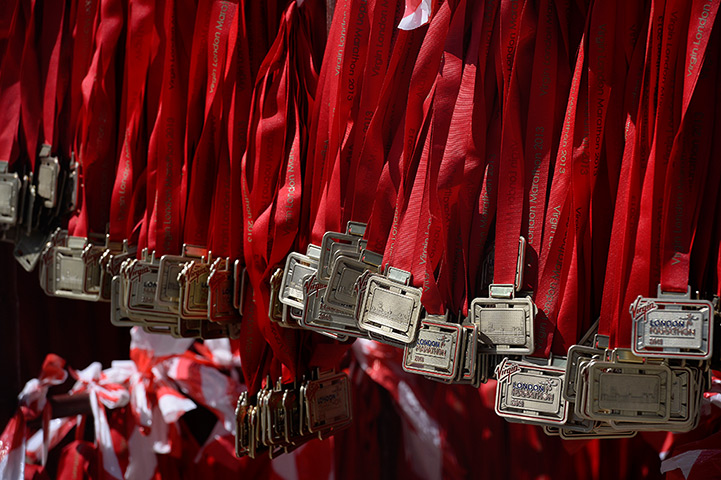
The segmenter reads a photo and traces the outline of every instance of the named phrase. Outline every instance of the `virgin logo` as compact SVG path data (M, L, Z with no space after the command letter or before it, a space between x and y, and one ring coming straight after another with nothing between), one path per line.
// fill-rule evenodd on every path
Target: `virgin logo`
M497 380L500 382L506 379L515 373L520 371L520 366L516 363L512 363L505 359L496 368L496 372Z
M633 318L637 318L648 313L649 312L657 309L658 305L652 300L639 296L634 303L630 306L629 311Z

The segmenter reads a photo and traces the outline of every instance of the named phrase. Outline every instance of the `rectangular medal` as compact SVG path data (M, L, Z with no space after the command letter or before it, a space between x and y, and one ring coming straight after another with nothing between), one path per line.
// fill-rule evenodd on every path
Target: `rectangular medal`
M469 320L478 326L479 351L488 353L509 354L528 354L534 351L534 335L533 328L536 306L529 297L521 298L500 299L494 298L477 298L473 300L469 309Z
M60 165L57 157L41 156L39 160L38 172L37 195L44 199L44 207L50 209L55 208L58 200L58 181L60 174Z
M374 333L376 337L387 338L392 341L407 344L411 343L416 338L422 309L421 300L421 290L392 280L380 275L369 275L365 287L359 307L360 316L358 320L360 328Z
M629 309L633 319L632 346L634 354L646 357L709 359L712 353L711 342L713 335L713 307L710 302L703 300L690 300L690 289L687 295L660 294L658 298L647 298L639 296Z
M232 273L228 267L229 263L229 259L217 259L211 267L211 271L208 277L208 319L215 322L240 321L240 316L233 304L233 295L234 287L232 283L233 279Z
M543 366L521 361L512 361L505 358L496 369L497 382L495 411L498 415L509 418L556 424L564 424L568 417L568 403L563 397L563 378L565 374L565 369L551 366Z
M402 366L404 370L409 372L452 381L457 375L462 335L462 325L441 321L435 321L434 317L429 316L422 320L416 339L405 347Z
M318 262L318 257L320 253L319 247L309 244L307 256L296 252L290 253L287 258L280 289L280 300L283 304L300 309L302 309L304 301L303 294L303 280L308 276L317 272Z
M194 261L187 264L178 276L179 283L181 286L179 304L179 316L186 319L207 319L208 288L207 279L210 273L210 265L206 263L202 263L198 261Z
M4 172L0 174L0 224L10 225L14 225L18 223L19 213L20 192L21 188L21 181L19 177L16 173L10 173ZM5 162L0 162L0 164L8 164Z
M672 376L670 369L664 365L622 363L618 362L604 362L593 360L588 363L588 414L592 419L655 423L668 421L670 414L670 399Z
M318 281L326 285L330 277L333 259L340 255L345 255L352 256L357 255L365 244L365 242L362 237L365 232L365 224L354 222L348 222L346 233L332 232L327 232L323 235L318 263Z
M350 393L350 383L347 374L341 373L322 379L309 381L304 391L307 410L307 417L308 427L311 432L329 432L343 428L349 425L352 419L352 409Z
M316 331L332 338L342 341L348 338L348 336L364 336L363 332L358 328L355 318L344 313L325 304L323 296L326 285L318 282L316 274L306 278L304 284L304 292L305 304L301 324L305 328Z

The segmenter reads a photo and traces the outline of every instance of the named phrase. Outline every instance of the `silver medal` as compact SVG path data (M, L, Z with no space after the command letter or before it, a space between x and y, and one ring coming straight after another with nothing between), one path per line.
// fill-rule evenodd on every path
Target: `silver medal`
M460 353L462 345L462 327L458 324L453 324L443 320L443 316L439 319L434 316L428 315L422 320L416 339L405 347L402 366L404 370L413 373L439 378L443 380L453 380L457 375Z
M633 352L637 355L647 357L707 359L712 355L711 342L713 335L713 307L710 302L703 300L690 300L690 287L685 294L674 294L662 293L659 285L659 296L655 298L638 297L629 309L633 320L632 345Z
M555 424L564 424L568 417L568 403L563 397L562 391L565 369L553 366L546 366L538 365L524 361L512 361L505 358L496 369L497 382L495 410L498 415L509 418Z

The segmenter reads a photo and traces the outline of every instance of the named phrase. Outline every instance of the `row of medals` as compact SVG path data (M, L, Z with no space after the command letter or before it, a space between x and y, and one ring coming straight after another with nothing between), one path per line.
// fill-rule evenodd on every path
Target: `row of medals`
M8 172L8 162L0 161L0 240L15 244L14 257L26 271L31 271L35 268L42 250L46 244L53 230L69 214L77 208L79 177L79 167L73 158L66 162L61 162L59 158L50 155L51 149L50 145L43 145L38 157L35 172Z
M140 326L147 332L168 334L180 338L238 338L240 326L242 281L235 281L235 277L243 279L239 262L232 263L228 258L214 258L212 253L201 247L184 245L182 255L164 255L157 259L154 252L144 249L137 259L136 250L126 243L112 244L107 238L103 243L83 237L68 236L67 231L58 229L53 234L40 255L39 274L41 287L48 295L92 301L109 301L111 305L111 323L117 326Z
M289 384L283 384L280 379L273 385L269 377L265 386L251 398L246 391L242 393L237 402L235 447L238 458L247 455L253 459L266 452L273 458L279 454L286 453L315 438L324 439L349 426L352 421L351 387L347 374L340 372L316 370L309 378Z
M710 301L691 299L690 290L684 295L659 292L656 298L639 297L630 308L633 324L632 349L608 349L608 339L591 331L563 357L540 359L528 356L534 349L534 318L538 310L529 296L517 297L515 285L490 285L490 296L472 300L468 317L460 320L426 313L421 304L421 290L410 285L410 273L393 267L381 268L382 256L365 249L365 225L350 221L345 232L326 232L320 246L309 245L306 254L290 253L283 269L278 269L271 278L270 319L287 328L305 328L342 341L356 336L404 348L403 369L442 382L478 385L494 376L498 379L495 412L511 421L541 425L548 434L571 438L582 438L630 436L641 430L688 431L698 422L700 397L710 384L710 368L715 310ZM164 255L159 258L145 249L139 259L131 246L93 238L74 237L59 229L48 236L23 236L16 245L16 256L28 270L38 263L41 287L50 295L111 303L111 321L118 326L138 325L147 331L182 337L217 338L238 336L247 275L239 261L214 257L206 249L185 245L180 256ZM4 201L8 174L15 206L10 215L0 207L0 217L5 237L23 227L30 193L44 200L44 209L61 208L63 189L42 187L47 181L16 181L17 175L0 172L0 200ZM40 177L60 176L52 162L41 163ZM516 286L521 284L524 244L521 238ZM66 186L73 190L72 175L67 175ZM297 434L313 432L299 425ZM41 238L28 247L27 238ZM260 447L269 436L260 434Z
M719 320L718 301L692 299L690 287L685 294L659 292L656 298L639 297L629 309L633 324L631 349L608 349L608 337L598 334L598 320L579 343L570 347L567 355L544 359L530 356L534 350L534 319L538 311L530 296L517 296L525 260L525 239L520 239L516 285L489 285L489 296L472 300L467 318L456 320L447 315L430 315L421 307L421 290L410 285L410 273L393 268L381 269L381 256L365 249L365 225L350 222L345 232L326 232L320 246L310 245L306 253L290 253L284 269L278 269L271 278L270 319L287 328L305 328L342 341L352 337L369 339L404 348L403 370L442 382L477 386L495 375L497 381L495 412L509 421L543 426L545 433L571 439L632 437L639 431L655 430L681 432L692 430L698 422L700 401L710 384L712 350L714 322Z

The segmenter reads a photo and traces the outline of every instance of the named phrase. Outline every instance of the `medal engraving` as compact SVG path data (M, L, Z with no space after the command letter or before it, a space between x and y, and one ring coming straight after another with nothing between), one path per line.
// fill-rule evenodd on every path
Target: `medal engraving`
M689 295L674 296L664 293L660 298L638 297L629 309L633 319L632 348L635 355L650 357L705 359L710 358L711 352L710 340L713 335L713 323L711 319L713 308L710 302L702 300L691 300Z
M18 213L19 194L21 187L21 182L17 174L0 173L0 223L12 225L16 224L18 219Z
M507 418L523 421L557 424L565 423L568 417L568 403L563 397L563 378L565 374L565 369L551 366L543 366L532 363L511 361L506 358L496 369L496 375L498 379L496 390L496 413Z
M420 293L419 289L398 283L377 275L373 275L368 278L363 298L359 326L382 337L387 337L391 340L405 344L412 342L416 336L421 312Z
M609 373L602 373L599 380L600 384L600 397L598 401L598 406L603 409L614 410L634 410L642 412L658 412L660 401L660 378L655 376L635 375L620 375Z
M308 408L307 415L309 428L311 432L334 429L348 424L352 417L348 376L342 374L322 380L310 381L305 390Z
M325 303L324 299L325 285L317 281L317 275L312 275L306 278L304 285L304 294L306 302L303 310L303 314L301 324L307 328L318 332L339 340L347 339L347 335L356 336L363 336L363 332L359 329L356 321L354 317Z
M58 179L60 172L60 166L57 157L41 157L38 172L38 180L37 195L45 199L44 206L51 209L54 208L57 202L57 191Z
M697 312L652 311L645 315L644 335L643 339L645 345L654 346L671 346L677 348L682 348L701 349L703 340L702 335L702 324L704 320L702 314Z
M210 265L203 263L191 262L185 266L182 272L178 275L179 283L181 286L180 311L180 316L187 319L203 319L207 318L208 287L207 281L210 271Z
M478 326L479 351L503 354L527 354L532 353L534 346L533 340L534 336L533 325L536 308L530 297L522 298L499 299L495 298L477 298L473 300L469 309L470 314L469 321Z
M56 286L61 289L68 290L77 290L81 289L84 275L84 266L81 258L67 257L57 253L57 272L58 274Z
M508 388L510 392L508 396L508 402L510 406L542 412L553 413L558 411L560 387L559 380L555 378L550 379L542 375L530 375L518 374L513 377Z
M423 320L416 339L404 349L403 369L410 372L439 377L446 379L453 379L456 375L461 342L461 326L453 324L427 321Z
M668 421L670 414L670 399L672 375L668 367L662 365L636 364L616 362L601 362L593 360L588 363L588 384L586 415L593 419L655 423Z
M186 263L194 259L182 256L175 256L165 255L160 258L158 273L158 287L156 295L156 303L170 307L172 309L177 309L179 305L180 295L180 286L178 278Z
M510 311L506 309L500 310L490 309L486 309L486 311L478 314L480 318L480 329L482 333L492 344L513 345L523 345L525 342L525 314L522 310Z

